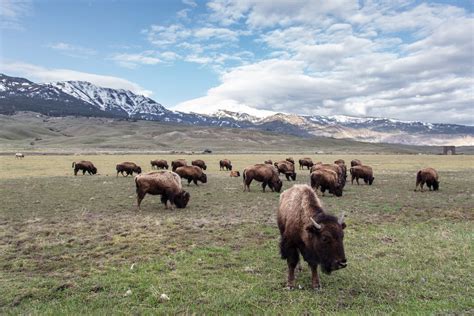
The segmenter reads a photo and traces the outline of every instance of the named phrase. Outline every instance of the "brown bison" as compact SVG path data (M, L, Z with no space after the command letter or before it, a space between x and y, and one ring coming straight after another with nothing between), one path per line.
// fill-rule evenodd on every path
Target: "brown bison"
M169 168L168 164L166 160L152 160L150 162L152 169L167 169Z
M417 191L418 186L420 186L421 193L422 192L424 192L423 186L424 186L425 182L431 192L431 190L437 191L439 189L439 185L438 174L436 170L432 168L426 168L422 169L417 172L416 181L416 186L414 191Z
M293 163L291 164L295 164L295 162L293 158L291 157L289 157L285 159L287 161Z
M264 161L265 164L269 164L272 165L273 163L271 159L267 160Z
M339 160L334 161L334 165L335 164L342 168L342 169L344 176L345 181L347 177L347 166L345 165L345 161L341 159L337 159Z
M175 172L182 178L187 180L189 186L192 181L195 185L199 185L197 181L201 181L203 183L207 183L207 177L200 167L194 166L185 166L177 168Z
M355 159L351 161L351 167L358 166L362 165L361 161L359 159Z
M137 204L139 210L142 201L146 194L157 195L161 195L161 201L168 209L168 200L172 206L174 205L178 208L185 208L189 202L190 194L182 189L181 179L178 174L170 171L166 171L162 170L138 175L135 178L137 198Z
M199 159L193 161L190 163L194 166L200 167L201 169L206 170L207 170L207 166L203 160Z
M267 185L269 186L272 191L281 192L282 182L278 175L278 171L274 166L266 164L255 164L257 165L250 166L243 170L243 175L244 191L250 191L250 183L254 180L262 183L262 188L264 193Z
M232 166L231 161L227 159L222 159L224 160L220 160L219 164L220 166L220 170L225 170L230 171L232 170Z
M90 175L93 175L97 173L97 169L93 164L92 162L88 161L80 161L78 162L73 162L72 164L72 168L74 168L74 175L77 176L78 171L81 170L82 170L84 176L87 171Z
M172 167L172 171L174 172L178 167L187 166L187 161L184 159L179 159L172 161L171 165Z
M293 180L294 182L296 179L296 174L294 164L285 160L285 161L274 162L276 163L274 164L277 169L279 174L283 173L286 177L287 180L289 181Z
M133 175L134 172L138 174L139 174L142 172L141 167L132 162L124 162L116 165L117 176L117 178L119 173L121 173L123 177L124 176ZM124 174L125 171L125 175Z
M281 194L277 217L277 221L281 237L280 242L280 251L282 259L286 259L288 267L288 278L287 285L290 289L295 287L295 269L299 261L299 255L301 254L303 258L310 266L312 273L312 286L315 290L320 287L319 277L317 269L319 264L323 273L330 274L332 271L347 267L347 261L345 256L343 243L345 223L343 214L340 218L325 213L319 200L314 191L307 185L294 185L293 187L285 191Z
M230 173L230 177L240 177L240 172L238 171L231 171Z
M345 169L340 166L336 164L324 164L319 162L316 164L310 169L312 173L317 170L325 169L326 170L330 170L335 171L338 177L338 182L342 189L343 188L344 188L346 181L346 176L344 171Z
M302 169L306 166L308 170L314 165L314 164L311 158L301 158L303 159L299 159L299 168Z
M374 180L372 167L363 165L359 165L350 168L351 180L351 184L353 184L354 178L359 186L359 178L362 178L366 184L372 185L372 184Z
M311 186L316 192L319 188L324 196L326 189L330 193L335 195L338 197L342 196L343 192L343 187L340 180L338 175L335 171L327 169L318 169L311 173L310 178Z

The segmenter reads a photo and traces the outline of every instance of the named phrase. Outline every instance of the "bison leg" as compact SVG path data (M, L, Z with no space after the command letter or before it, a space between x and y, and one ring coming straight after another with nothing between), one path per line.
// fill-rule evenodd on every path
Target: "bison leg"
M188 187L192 181L192 179L190 178L187 179L188 183Z
M262 185L263 192L265 192L265 191L267 184L266 182L263 182Z
M288 273L287 286L289 289L293 289L295 286L295 270L297 266L299 261L299 257L298 250L295 248L288 248L290 249L287 249L288 258L287 256Z
M76 167L74 170L74 175L77 176L78 170Z
M318 289L320 288L320 284L319 277L317 269L317 265L311 265L310 268L311 268L312 276L312 288L314 289Z
M351 185L353 185L354 179L355 178L352 174L351 176Z
M425 182L422 181L420 185L420 191L423 192L424 192L424 186Z
M356 180L358 186L359 184L359 177L356 177Z
M81 170L83 171L83 175L85 175L86 170L84 169L85 170Z
M137 209L140 210L141 210L140 206L142 201L144 198L146 194L145 192L139 191L137 193Z
M197 186L198 186L198 184L197 179L193 179L194 184Z
M287 181L291 181L290 176L289 174L285 174Z
M160 200L162 201L160 202L164 204L166 209L168 209L168 196L166 194L162 194Z

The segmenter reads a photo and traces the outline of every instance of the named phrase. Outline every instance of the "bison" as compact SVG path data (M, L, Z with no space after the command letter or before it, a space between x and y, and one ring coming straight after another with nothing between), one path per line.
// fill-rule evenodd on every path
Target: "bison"
M238 171L231 171L230 173L230 177L240 177L240 172Z
M196 166L204 170L208 169L207 168L207 166L203 160L199 159L193 161L190 163L194 166Z
M272 165L273 163L271 159L267 160L265 160L264 163L267 164Z
M361 161L359 159L355 159L351 161L351 167L358 166L362 165Z
M308 170L314 165L314 164L311 158L301 158L303 159L299 159L299 168L302 169L306 166Z
M125 176L132 175L133 175L134 172L138 174L139 174L142 172L141 167L132 162L124 162L116 165L117 176L117 178L119 173L121 173L123 177L125 171Z
M287 161L293 163L291 164L295 164L295 162L293 158L291 157L289 157L285 159Z
M316 192L319 188L324 196L326 189L330 193L335 195L338 197L342 196L343 192L343 187L341 183L340 178L336 172L332 170L326 169L318 169L311 173L310 178L311 186Z
M335 171L338 177L338 182L340 185L342 190L344 188L346 181L346 176L342 167L336 164L325 164L318 162L310 169L312 173L317 170L325 169L326 170L330 170Z
M137 205L139 210L142 201L146 194L157 195L161 195L161 201L168 209L168 201L170 202L171 206L174 205L178 208L185 208L190 200L190 194L182 189L181 179L178 174L170 171L165 171L163 170L137 175L135 179L137 198Z
M230 171L232 170L232 166L231 161L227 159L224 159L219 161L220 169L220 170L224 170L224 169L228 171Z
M255 164L257 165L250 166L243 170L243 175L244 191L250 191L250 183L254 180L262 182L262 188L264 193L267 185L269 186L272 191L281 192L282 182L278 175L278 171L274 166L266 164Z
M307 185L294 185L293 187L285 191L281 194L277 217L277 221L281 237L280 240L280 251L282 259L286 259L288 267L288 276L287 285L291 290L295 285L295 269L299 261L300 254L309 265L312 273L312 286L315 290L320 287L319 277L317 269L320 264L322 272L329 274L333 271L343 268L347 266L343 243L345 226L343 214L340 218L325 213L319 200L314 191Z
M187 166L187 161L184 159L179 159L172 161L171 166L172 166L172 170L174 173L178 167Z
M74 168L74 175L77 176L78 171L81 170L82 170L84 176L87 171L90 175L93 175L97 173L97 169L93 164L92 162L82 160L84 161L74 162L72 164L72 168Z
M152 169L164 169L168 170L169 167L167 161L165 160L152 160L150 162Z
M353 184L354 178L359 186L359 178L362 178L366 184L372 185L372 184L374 180L372 167L363 165L359 165L350 168L351 180L351 184Z
M439 185L438 174L436 170L432 168L426 168L422 169L417 172L416 181L416 186L414 191L417 191L418 186L420 186L420 192L424 192L423 186L424 186L425 182L431 192L431 190L437 191L439 189Z
M177 168L175 172L182 178L187 180L189 186L192 181L195 185L199 185L197 181L201 181L203 183L207 183L207 177L200 167L194 166L185 166Z
M294 182L296 179L296 174L294 164L285 160L286 161L275 162L275 164L274 164L277 169L279 174L283 173L286 177L287 180L289 181L293 180Z

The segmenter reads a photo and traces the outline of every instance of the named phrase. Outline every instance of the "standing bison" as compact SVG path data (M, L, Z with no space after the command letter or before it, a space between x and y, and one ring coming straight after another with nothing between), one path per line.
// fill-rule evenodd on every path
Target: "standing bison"
M126 176L133 175L134 172L138 174L139 174L142 172L141 167L132 162L124 162L116 165L117 177L120 172L122 175L122 176ZM124 174L125 171L125 175Z
M177 168L184 166L187 166L187 161L184 159L178 159L173 161L172 160L171 167L172 165L172 169L173 173Z
M202 170L206 170L207 168L207 166L203 160L199 159L195 160L191 162L192 166L196 166L202 169Z
M344 170L340 165L334 164L324 164L319 162L312 167L311 168L311 173L312 173L317 170L325 169L326 170L330 170L334 171L337 175L338 179L338 183L340 184L342 190L344 188L346 181L346 176Z
M302 169L306 166L308 170L314 165L314 164L311 158L303 158L299 160L299 168Z
M287 285L290 289L295 287L295 269L299 261L299 255L301 254L303 258L310 266L312 273L312 287L315 289L320 287L319 277L317 269L319 264L323 272L329 274L333 271L346 267L347 263L344 251L343 241L345 224L343 214L339 219L324 212L320 202L315 193L308 185L294 185L293 187L285 191L281 194L277 217L277 221L281 237L280 242L280 250L282 259L286 259L288 267L288 278Z
M84 176L87 171L90 175L93 175L97 173L97 169L93 164L92 162L88 161L80 161L78 162L73 162L72 164L72 168L74 168L74 175L77 176L78 171L81 170L82 170Z
M340 177L335 171L327 169L317 169L311 173L310 178L311 186L316 192L319 188L324 196L326 189L330 193L335 195L338 197L342 196L343 192L343 186Z
M358 165L350 168L351 180L351 184L353 184L354 178L359 186L359 178L362 178L366 184L372 185L373 181L374 181L373 172L372 168L369 166L362 165Z
M431 190L437 191L439 189L439 185L438 174L436 170L432 168L426 168L422 169L417 172L416 181L416 186L414 191L417 191L418 186L420 186L420 192L424 192L423 186L424 186L425 182L431 192Z
M182 178L187 180L188 182L188 186L192 181L196 185L198 185L198 181L202 182L203 183L207 183L207 177L200 167L194 166L185 166L177 168L175 172Z
M221 170L233 171L232 170L232 166L231 161L227 159L224 159L219 161L220 169Z
M164 169L168 170L169 167L167 161L165 160L152 160L150 162L152 169Z
M250 191L250 185L253 180L255 180L262 183L262 188L264 193L267 185L269 186L272 191L281 192L282 182L279 177L277 169L274 166L266 164L256 164L256 165L248 167L243 171L243 177L244 191Z
M279 174L283 173L286 177L287 180L289 181L293 180L294 182L296 179L296 174L294 164L285 160L286 161L275 162L275 164L274 164L277 169Z
M166 171L158 171L137 175L135 179L137 198L137 205L139 210L142 201L146 194L157 195L161 195L161 201L168 209L168 201L170 202L171 206L174 205L178 208L185 208L189 202L190 194L182 189L181 179L178 174L170 171Z

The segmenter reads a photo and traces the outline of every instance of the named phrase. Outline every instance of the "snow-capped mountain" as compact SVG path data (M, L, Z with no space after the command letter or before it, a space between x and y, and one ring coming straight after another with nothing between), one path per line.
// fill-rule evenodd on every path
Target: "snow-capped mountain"
M32 111L54 116L63 115L100 116L149 120L179 124L254 129L278 133L309 137L323 137L342 138L370 142L401 143L415 145L474 145L474 127L452 124L436 124L413 121L409 122L385 118L363 117L353 117L341 115L329 116L307 116L279 113L262 118L243 113L221 110L211 115L171 111L152 99L126 90L106 88L82 81L72 81L38 84L23 78L16 78L0 74L0 113L9 114L19 111Z

